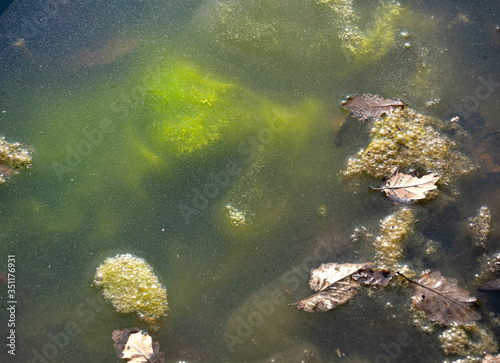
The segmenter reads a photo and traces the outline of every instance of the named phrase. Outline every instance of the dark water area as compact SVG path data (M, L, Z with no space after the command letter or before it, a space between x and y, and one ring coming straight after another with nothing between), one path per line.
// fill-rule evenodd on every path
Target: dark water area
M0 135L10 142L20 142L33 150L33 166L0 185L0 275L8 270L9 256L15 256L15 303L10 303L8 284L0 285L0 362L119 362L110 336L114 330L137 327L149 332L165 354L165 362L456 362L480 362L486 353L498 354L500 330L499 292L475 292L483 280L499 278L500 228L500 143L499 4L495 1L474 2L289 0L286 5L273 1L79 1L57 0L40 2L15 0L0 16ZM457 150L467 163L450 152L440 163L450 166L450 179L438 184L439 195L410 205L397 204L367 186L379 186L382 179L368 173L346 178L348 160L370 144L372 123L361 123L340 107L347 96L366 93L401 98L414 112L440 120L440 132L448 138L443 148ZM411 307L411 290L398 277L385 289L365 288L350 301L326 313L309 313L288 305L309 296L309 272L324 263L384 263L375 242L392 216L400 216L399 226L408 223L408 235L389 247L402 253L393 266L418 278L425 269L439 270L477 298L482 319L472 325L449 328L429 321ZM168 291L168 316L155 328L132 314L120 314L92 283L99 265L118 254L130 254L145 259ZM476 246L468 226L484 205L492 215L484 246ZM10 329L15 329L15 348L8 347Z

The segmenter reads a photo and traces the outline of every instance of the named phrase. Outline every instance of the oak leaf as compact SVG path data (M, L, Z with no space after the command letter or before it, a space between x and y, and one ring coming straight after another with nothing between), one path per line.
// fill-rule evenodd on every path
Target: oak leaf
M307 312L324 312L332 309L348 301L358 293L361 287L360 283L352 278L351 275L359 270L367 267L369 263L357 264L352 264L348 263L344 264L330 263L323 264L318 268L311 271L311 275L309 283L309 287L317 293L292 305L297 305L298 308Z
M401 203L407 203L413 200L424 199L426 196L426 192L438 188L435 184L439 178L439 175L431 172L426 174L419 178L416 174L415 170L411 172L407 173L400 172L398 167L391 177L382 179L382 184L380 188L370 186L370 189L384 191L389 198Z
M375 120L381 117L383 113L388 114L398 108L402 109L407 105L397 98L389 99L385 99L379 95L365 94L349 97L342 103L342 107L350 112L351 115L361 121Z
M122 359L129 359L128 363L164 363L164 353L159 351L159 343L153 343L150 335L146 332L144 332L136 328L130 330L126 329L113 331L112 335L112 339L115 343L114 346L118 357Z
M412 299L413 303L417 310L425 310L428 318L432 321L441 321L444 325L473 323L471 322L481 319L481 315L476 311L472 310L478 300L474 297L469 296L469 292L459 287L456 279L442 277L440 271L431 271L433 272L424 273L419 280L413 280L399 274L410 282L413 294Z

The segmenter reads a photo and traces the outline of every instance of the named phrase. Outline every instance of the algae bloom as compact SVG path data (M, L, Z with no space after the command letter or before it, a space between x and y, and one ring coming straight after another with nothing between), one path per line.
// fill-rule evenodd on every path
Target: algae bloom
M17 174L20 168L30 168L32 160L31 153L28 149L23 147L20 143L8 143L3 136L0 140L0 184L5 183L8 178L13 174Z
M94 279L94 285L99 288L103 288L103 293L105 298L111 301L117 312L126 313L137 312L139 317L149 323L154 324L167 315L168 309L167 296L165 287L159 282L158 278L153 272L153 268L141 258L136 257L130 254L123 254L108 259L98 267Z
M414 168L421 167L428 171L434 171L440 174L440 183L449 183L464 175L469 174L477 168L475 162L460 151L459 143L446 135L453 134L459 137L466 138L466 132L457 125L431 117L422 115L413 110L407 108L403 110L396 110L388 116L374 122L371 131L371 141L365 149L361 149L358 154L348 160L344 176L349 177L359 176L365 174L380 178L391 175L396 168Z

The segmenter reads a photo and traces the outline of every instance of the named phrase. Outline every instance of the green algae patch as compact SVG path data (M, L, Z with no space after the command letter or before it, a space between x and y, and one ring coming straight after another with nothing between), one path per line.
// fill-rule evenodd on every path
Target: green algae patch
M393 214L386 217L380 223L380 234L376 238L374 242L375 252L375 262L379 269L397 271L406 271L407 269L400 265L404 250L405 242L413 231L415 220L413 213L410 209L402 208Z
M471 359L472 355L476 359L481 359L485 352L496 352L498 349L498 344L493 333L483 327L479 323L475 322L471 324L457 325L453 325L449 327L440 334L438 338L441 344L441 348L446 355L468 357L465 359Z
M232 117L228 117L226 110L235 110L229 97L237 87L233 84L221 81L201 71L193 65L188 63L178 63L173 66L159 71L152 75L147 85L146 103L152 111L153 123L150 135L153 141L157 144L168 150L176 156L187 155L211 145L219 141L227 131ZM233 115L237 119L241 119L240 115Z
M318 68L342 77L346 70L359 70L374 61L378 60L394 47L403 7L392 1L382 1L375 3L356 3L351 0L293 0L287 2L286 12L281 4L271 0L237 2L227 1L209 2L200 9L192 24L193 38L199 37L203 39L199 47L213 47L224 54L247 65L255 66L275 77L281 74L296 77L296 71L314 73ZM308 65L308 70L304 70L304 64Z
M348 54L358 61L370 62L378 59L385 55L393 46L396 38L396 25L402 14L402 9L400 5L396 3L382 3L375 11L375 19L372 26L363 32L358 26L351 27L347 27L341 35L344 47L348 50Z
M445 122L435 118L419 114L413 110L407 108L402 110L397 110L386 117L373 123L371 130L371 140L366 148L361 150L348 160L346 168L343 172L344 176L349 177L359 176L364 174L379 178L391 175L396 168L415 168L420 167L428 171L434 171L440 175L439 183L448 183L462 176L470 173L476 169L476 165L470 158L460 151L459 144L447 133L451 133L463 139L465 132L458 125Z
M0 184L5 183L8 178L12 175L17 173L22 168L31 168L32 158L31 153L28 149L24 147L18 142L14 143L10 143L5 140L5 138L0 138Z
M130 254L125 254L109 258L101 265L97 269L94 279L94 285L99 288L103 288L103 294L106 299L111 301L116 311L125 314L136 312L140 319L152 324L156 324L167 315L168 310L167 295L165 287L160 283L158 278L153 272L153 268L141 258L136 257Z
M194 63L183 61L175 61L169 66L152 71L146 78L144 90L144 103L151 122L150 126L146 129L146 138L150 144L150 149L160 157L171 160L218 151L227 151L242 144L251 133L263 132L262 130L289 123L290 119L297 118L297 109L287 107L267 99L231 81L225 80L214 74L204 71ZM306 102L303 110L317 115L318 102ZM301 134L303 127L300 123L296 123L297 129L289 132ZM310 110L313 103L316 111Z

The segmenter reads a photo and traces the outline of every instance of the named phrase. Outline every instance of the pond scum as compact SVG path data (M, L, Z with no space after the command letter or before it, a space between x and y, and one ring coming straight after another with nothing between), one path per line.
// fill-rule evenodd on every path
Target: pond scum
M160 320L166 317L168 310L167 295L165 287L160 283L151 266L142 259L129 254L123 254L108 259L101 265L97 269L93 284L97 287L103 289L103 294L106 299L110 300L117 312L126 314L136 312L139 318L154 326L159 324Z
M14 143L5 142L5 138L0 138L0 185L6 182L8 178L14 174L16 174L23 168L31 168L32 164L32 159L31 152L25 147L18 142Z
M384 117L375 121L371 127L371 139L366 147L348 160L343 176L351 180L355 177L366 175L381 178L390 175L398 168L418 168L438 172L440 176L439 184L448 184L456 181L462 176L469 174L478 169L478 165L469 157L461 152L461 147L468 138L467 133L457 124L422 115L409 108L395 110ZM493 333L477 322L446 327L439 323L428 323L426 316L411 306L410 311L413 317L413 324L422 331L428 333L441 329L441 334L437 337L444 355L455 356L466 356L465 360L459 359L452 362L480 362L486 351L493 353L498 350L498 344ZM375 263L382 269L401 272L411 276L417 275L409 266L400 264L406 257L405 250L414 231L415 218L412 210L404 207L380 221L380 234L373 242L375 249ZM468 233L473 247L483 248L491 230L491 213L488 207L482 206L478 212L478 216L469 219ZM435 257L441 247L435 243L423 253L429 257ZM482 275L494 276L491 259L482 268ZM421 241L422 245L429 244L422 236L412 237ZM438 194L432 191L429 196L434 199Z
M192 337L199 348L218 361L227 361L228 347L234 362L266 359L319 361L333 351L332 341L353 350L344 360L366 362L373 358L350 334L361 333L368 344L375 344L377 337L359 324L372 317L370 308L356 319L331 314L328 323L339 324L345 338L324 322L306 320L288 307L291 275L298 286L304 281L283 251L302 251L302 242L319 210L322 218L339 219L337 236L345 232L340 224L364 212L347 198L342 183L359 186L364 179L390 176L396 168L432 170L440 174L439 191L428 193L439 204L438 193L447 194L446 185L456 183L479 168L476 162L461 147L470 137L458 123L443 121L406 107L370 124L368 144L349 159L337 177L347 149L329 146L315 149L318 135L333 132L330 118L337 100L352 92L380 92L390 97L408 95L415 110L431 97L439 109L439 98L455 97L457 82L443 76L461 68L438 31L446 18L435 17L392 0L360 3L350 0L289 0L286 8L274 0L199 1L179 34L168 34L162 18L159 35L148 29L131 42L108 44L111 57L73 67L88 81L89 90L71 99L63 86L52 104L43 96L30 115L44 126L43 134L37 127L32 136L50 164L67 153L75 139L75 130L96 127L93 122L107 116L112 119L113 132L88 153L88 165L75 165L47 195L30 194L32 208L21 218L33 229L33 250L44 248L47 233L55 233L57 242L97 224L94 236L79 241L78 254L93 249L132 247L167 260L165 268L177 271L168 280L170 302L174 307L173 293L182 298L184 312L170 312L166 289L146 260L127 253L108 258L97 268L93 283L120 314L135 314L154 330L168 319L177 334ZM402 271L413 278L426 261L444 261L447 256L441 243L424 237L418 228L427 222L421 216L422 204L398 207L381 216L377 232L364 239L366 249L380 268ZM426 321L421 312L412 312L412 323L423 332L435 332L435 345L457 362L478 362L485 351L496 352L498 345L489 329L499 325L493 320L448 328ZM498 276L500 253L488 250L494 216L486 206L470 219L468 234L483 254L476 284ZM18 143L10 144L3 139L0 143L0 182L31 164L31 152ZM134 99L114 100L106 74L109 69L133 80L123 88L135 88ZM213 195L203 189L210 183L202 179L222 162L235 166ZM106 343L97 348L88 342L94 331L73 348L105 355ZM331 242L336 252L356 250L344 236ZM290 269L272 283L266 280L272 273L252 274L266 269ZM138 53L144 51L130 76L122 67ZM159 238L145 221L167 227ZM194 202L192 190L203 190L203 205ZM229 343L212 333L221 327L229 334ZM198 299L193 285L204 287L207 299ZM265 142L251 142L253 136L266 131ZM108 336L110 325L99 327L101 337ZM392 324L374 319L369 322L386 328ZM52 322L38 325L41 332L53 328ZM41 170L41 181L53 185L52 180ZM189 271L183 255L199 270ZM332 333L327 344L322 345L320 336ZM424 253L408 258L408 248ZM131 232L147 228L140 238ZM109 106L119 104L120 116ZM457 201L456 195L445 195L448 201ZM257 306L263 318L254 320ZM196 334L185 327L192 322ZM111 89L122 88L118 79ZM199 175L185 170L200 168ZM390 68L378 68L386 61ZM117 190L124 200L114 197Z

